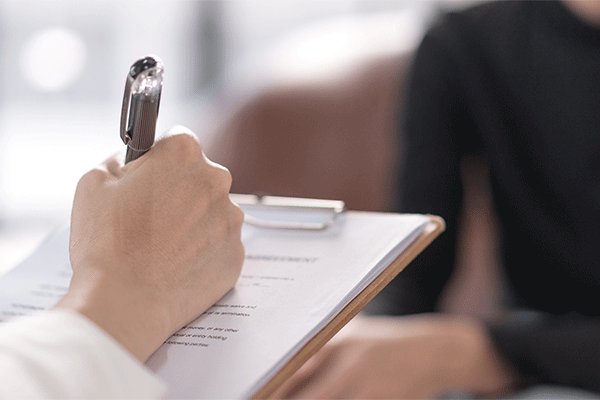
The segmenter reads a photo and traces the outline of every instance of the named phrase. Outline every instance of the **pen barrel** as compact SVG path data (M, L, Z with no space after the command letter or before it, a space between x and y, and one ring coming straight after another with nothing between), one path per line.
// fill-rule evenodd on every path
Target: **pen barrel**
M153 145L155 137L156 124L158 113L158 99L149 99L144 96L139 96L143 98L132 101L130 113L132 118L136 123L132 124L132 129L130 133L131 139L128 145L125 162L127 163L136 159L148 151Z

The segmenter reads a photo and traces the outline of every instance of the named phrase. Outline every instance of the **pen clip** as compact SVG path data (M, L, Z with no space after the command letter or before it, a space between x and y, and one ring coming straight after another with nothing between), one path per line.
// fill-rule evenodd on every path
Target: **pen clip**
M134 146L132 141L133 137L134 123L132 116L133 95L144 96L154 104L156 108L154 112L150 112L156 117L158 114L162 89L162 72L164 68L161 59L153 55L149 55L140 59L133 64L127 76L125 86L121 113L120 130L120 136L124 143L131 149L140 152L144 152L150 149L152 142L148 143L150 147L144 148L136 148L139 146ZM150 85L145 81L155 81ZM153 96L148 96L148 92L153 92ZM139 142L139 139L135 141ZM133 89L135 83L135 88Z
M129 73L127 76L124 92L121 115L120 131L120 135L125 145L129 145L131 138L131 134L130 136L131 129L128 130L127 124L129 117L129 112L131 100L131 87L133 83L133 79Z

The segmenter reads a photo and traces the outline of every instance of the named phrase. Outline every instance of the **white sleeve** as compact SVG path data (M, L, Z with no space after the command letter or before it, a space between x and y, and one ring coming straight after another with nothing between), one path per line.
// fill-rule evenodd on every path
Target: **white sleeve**
M31 316L13 320L0 325L0 398L160 398L166 394L166 386L149 370L119 345L115 340L86 318L73 311L54 309Z

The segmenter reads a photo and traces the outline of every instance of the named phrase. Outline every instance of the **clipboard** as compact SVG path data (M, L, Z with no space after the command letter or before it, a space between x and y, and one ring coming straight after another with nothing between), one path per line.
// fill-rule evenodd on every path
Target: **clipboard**
M445 229L445 222L440 216L428 215L429 222L421 234L409 245L407 249L361 292L330 322L294 355L292 359L266 384L251 398L256 399L266 399L291 376L313 355L322 347L343 327L353 318L394 278L419 254L435 240ZM306 210L321 210L330 212L331 216L323 222L317 223L289 223L282 221L262 221L254 218L244 221L252 225L266 228L279 229L321 230L329 228L335 221L338 215L346 209L343 201L312 199L288 198L267 196L263 197L251 195L231 195L233 200L244 206Z
M423 215L387 215L379 213L344 211L343 202L315 201L309 199L271 198L267 205L263 200L256 205L273 211L264 212L268 216L297 214L299 220L285 227L277 225L262 229L247 229L248 248L254 250L254 266L268 264L267 269L259 269L240 277L237 287L206 312L206 317L190 323L172 341L168 341L145 363L175 389L172 398L267 398L310 357L360 311L374 296L443 231L445 222L439 217ZM65 227L54 234L27 259L0 280L4 297L0 295L0 311L23 313L23 309L12 298L19 293L26 293L20 300L28 302L28 310L50 308L56 300L56 288L66 288L71 277L68 250L69 228ZM301 263L305 272L291 279L280 279L271 293L276 293L278 287L286 287L285 297L304 292L318 271L323 271L328 283L339 278L339 272L352 271L359 276L379 264L362 265L372 257L382 260L391 250L392 255L377 267L377 276L371 275L350 297L341 297L361 281L350 279L342 289L338 280L321 299L319 292L313 290L305 302L292 302L285 306L280 302L264 305L272 299L264 296L266 303L241 295L268 290L273 278L289 278L289 275L268 272L273 265L278 272L282 264L294 269ZM280 325L284 331L274 330L263 336L264 323L276 312L278 318L322 304L334 295L335 299L329 303L341 307L315 309L308 324L293 318ZM225 371L246 382L229 392L231 380L212 381L212 389L205 392L206 386L198 377L211 381L211 376L224 376L217 371ZM240 363L237 344L249 343L252 355L248 360L259 360L258 366L254 363ZM318 223L329 225L316 231L298 223L313 214L324 217ZM290 334L268 358L264 351L282 331ZM203 363L195 349L205 349L223 363L217 365L213 362ZM299 243L316 249L308 253L295 252ZM397 252L393 251L411 232L416 232ZM357 240L369 242L364 248L356 248ZM213 326L219 328L215 337L197 338L212 335ZM26 294L46 289L42 296ZM219 346L223 343L234 344L228 348ZM336 254L330 259L331 245ZM41 288L40 283L47 283L48 289ZM251 276L264 271L265 276ZM317 269L329 266L334 270ZM247 367L252 373L244 376ZM239 393L228 396L219 393ZM281 247L271 247L272 242ZM365 259L355 260L365 254ZM256 282L268 284L255 286Z

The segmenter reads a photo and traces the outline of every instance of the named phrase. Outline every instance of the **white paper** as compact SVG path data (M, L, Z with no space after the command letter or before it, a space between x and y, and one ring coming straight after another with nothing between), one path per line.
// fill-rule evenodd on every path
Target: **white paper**
M197 319L174 335L148 360L147 365L166 381L170 389L169 398L249 398L263 386L317 333L400 254L422 231L429 220L426 216L354 212L346 212L327 230L318 232L271 230L243 226L242 238L247 253L240 278L235 287L216 304ZM0 279L0 320L50 307L65 293L71 275L68 254L68 228L57 232L28 259Z

